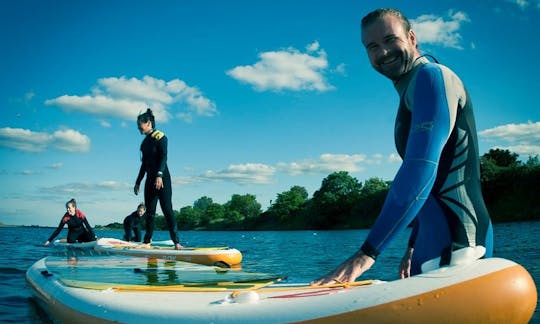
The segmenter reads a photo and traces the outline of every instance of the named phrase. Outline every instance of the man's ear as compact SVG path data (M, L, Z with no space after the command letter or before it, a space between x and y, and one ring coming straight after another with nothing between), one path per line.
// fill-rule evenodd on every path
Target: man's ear
M409 40L414 47L417 48L418 48L417 39L414 30L410 29L409 32L408 36Z

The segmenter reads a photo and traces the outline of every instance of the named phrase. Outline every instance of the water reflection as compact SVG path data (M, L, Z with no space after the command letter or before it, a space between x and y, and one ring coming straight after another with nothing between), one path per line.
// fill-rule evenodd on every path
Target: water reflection
M175 269L176 261L165 261L154 258L147 258L146 269L134 268L134 272L144 275L146 278L146 283L153 286L171 285L179 283L179 277L177 272ZM163 262L163 266L160 270L159 266L159 262Z

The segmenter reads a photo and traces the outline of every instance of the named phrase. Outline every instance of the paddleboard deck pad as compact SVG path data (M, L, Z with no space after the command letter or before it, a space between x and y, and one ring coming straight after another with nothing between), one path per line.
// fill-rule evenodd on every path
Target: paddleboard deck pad
M442 268L406 279L386 282L369 281L339 285L313 287L305 284L273 283L280 278L270 274L252 273L158 259L157 264L150 264L143 258L123 258L112 256L83 258L72 264L67 260L56 257L47 257L36 262L26 273L26 279L39 303L56 319L63 322L93 322L155 323L159 321L191 323L275 323L306 322L334 323L338 322L439 323L483 322L524 323L529 321L536 307L537 293L534 282L526 269L511 261L498 258L481 259L468 264ZM216 273L216 269L225 273Z

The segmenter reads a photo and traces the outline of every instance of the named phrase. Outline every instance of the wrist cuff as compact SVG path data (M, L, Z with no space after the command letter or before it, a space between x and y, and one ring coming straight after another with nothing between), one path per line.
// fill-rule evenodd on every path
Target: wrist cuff
M367 242L366 242L362 245L361 249L366 255L376 260L379 254L379 253L372 245Z

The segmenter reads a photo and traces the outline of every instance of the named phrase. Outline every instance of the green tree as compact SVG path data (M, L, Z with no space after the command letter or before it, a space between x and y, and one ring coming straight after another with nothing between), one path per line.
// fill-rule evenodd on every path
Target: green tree
M165 218L163 215L155 215L154 222L154 228L157 230L167 230L168 228Z
M203 196L195 201L193 205L193 208L197 209L204 213L207 209L209 205L213 204L213 199L206 196Z
M530 155L528 159L525 164L526 167L530 169L532 169L540 167L540 160L539 155Z
M231 198L232 199L225 204L225 212L227 220L230 225L234 227L244 227L248 223L253 223L256 218L261 214L261 205L257 201L255 196L251 194L247 194L243 195L234 194Z
M375 177L374 177L365 181L361 190L361 196L368 197L378 194L381 192L386 192L389 190L391 182Z
M282 223L286 223L292 220L298 216L304 207L307 201L308 197L307 191L304 187L298 186L294 186L289 190L281 193L277 195L277 198L273 204L269 207L268 212L275 219Z
M391 185L391 181L385 181L379 178L374 177L365 181L361 191L360 199L356 205L355 205L351 219L351 223L357 228L368 228L372 226L379 214Z
M481 162L482 170L481 183L483 196L491 217L494 222L514 221L523 220L532 220L540 218L540 208L537 191L538 183L540 183L540 169L537 156L531 156L524 165L517 160L518 154L505 150L499 150L497 149L483 155Z
M185 206L180 209L180 211L175 213L179 224L179 228L184 229L194 229L204 224L201 224L201 214L200 210L196 209L191 206Z
M494 149L490 149L488 153L486 153L481 157L492 160L497 166L502 167L508 167L515 166L519 164L519 154L510 152L509 150Z
M226 223L226 211L224 206L220 204L216 203L212 203L207 206L207 207L205 212L203 218L206 222L208 224L212 227L216 227L220 224Z
M216 223L216 221L213 217L217 215L212 215L208 213L208 208L213 204L214 204L212 199L206 196L203 196L195 201L193 204L193 209L196 211L199 218L199 224L204 227L207 227L208 225Z
M312 200L314 209L310 220L311 224L317 228L329 228L350 227L347 221L351 213L353 206L358 202L362 185L357 179L352 177L344 170L339 172L335 172L326 177L322 182L321 188L314 193Z
M481 181L484 182L488 182L493 180L496 176L499 171L500 171L501 167L497 165L495 161L487 156L485 155L481 157L480 161L481 177Z

